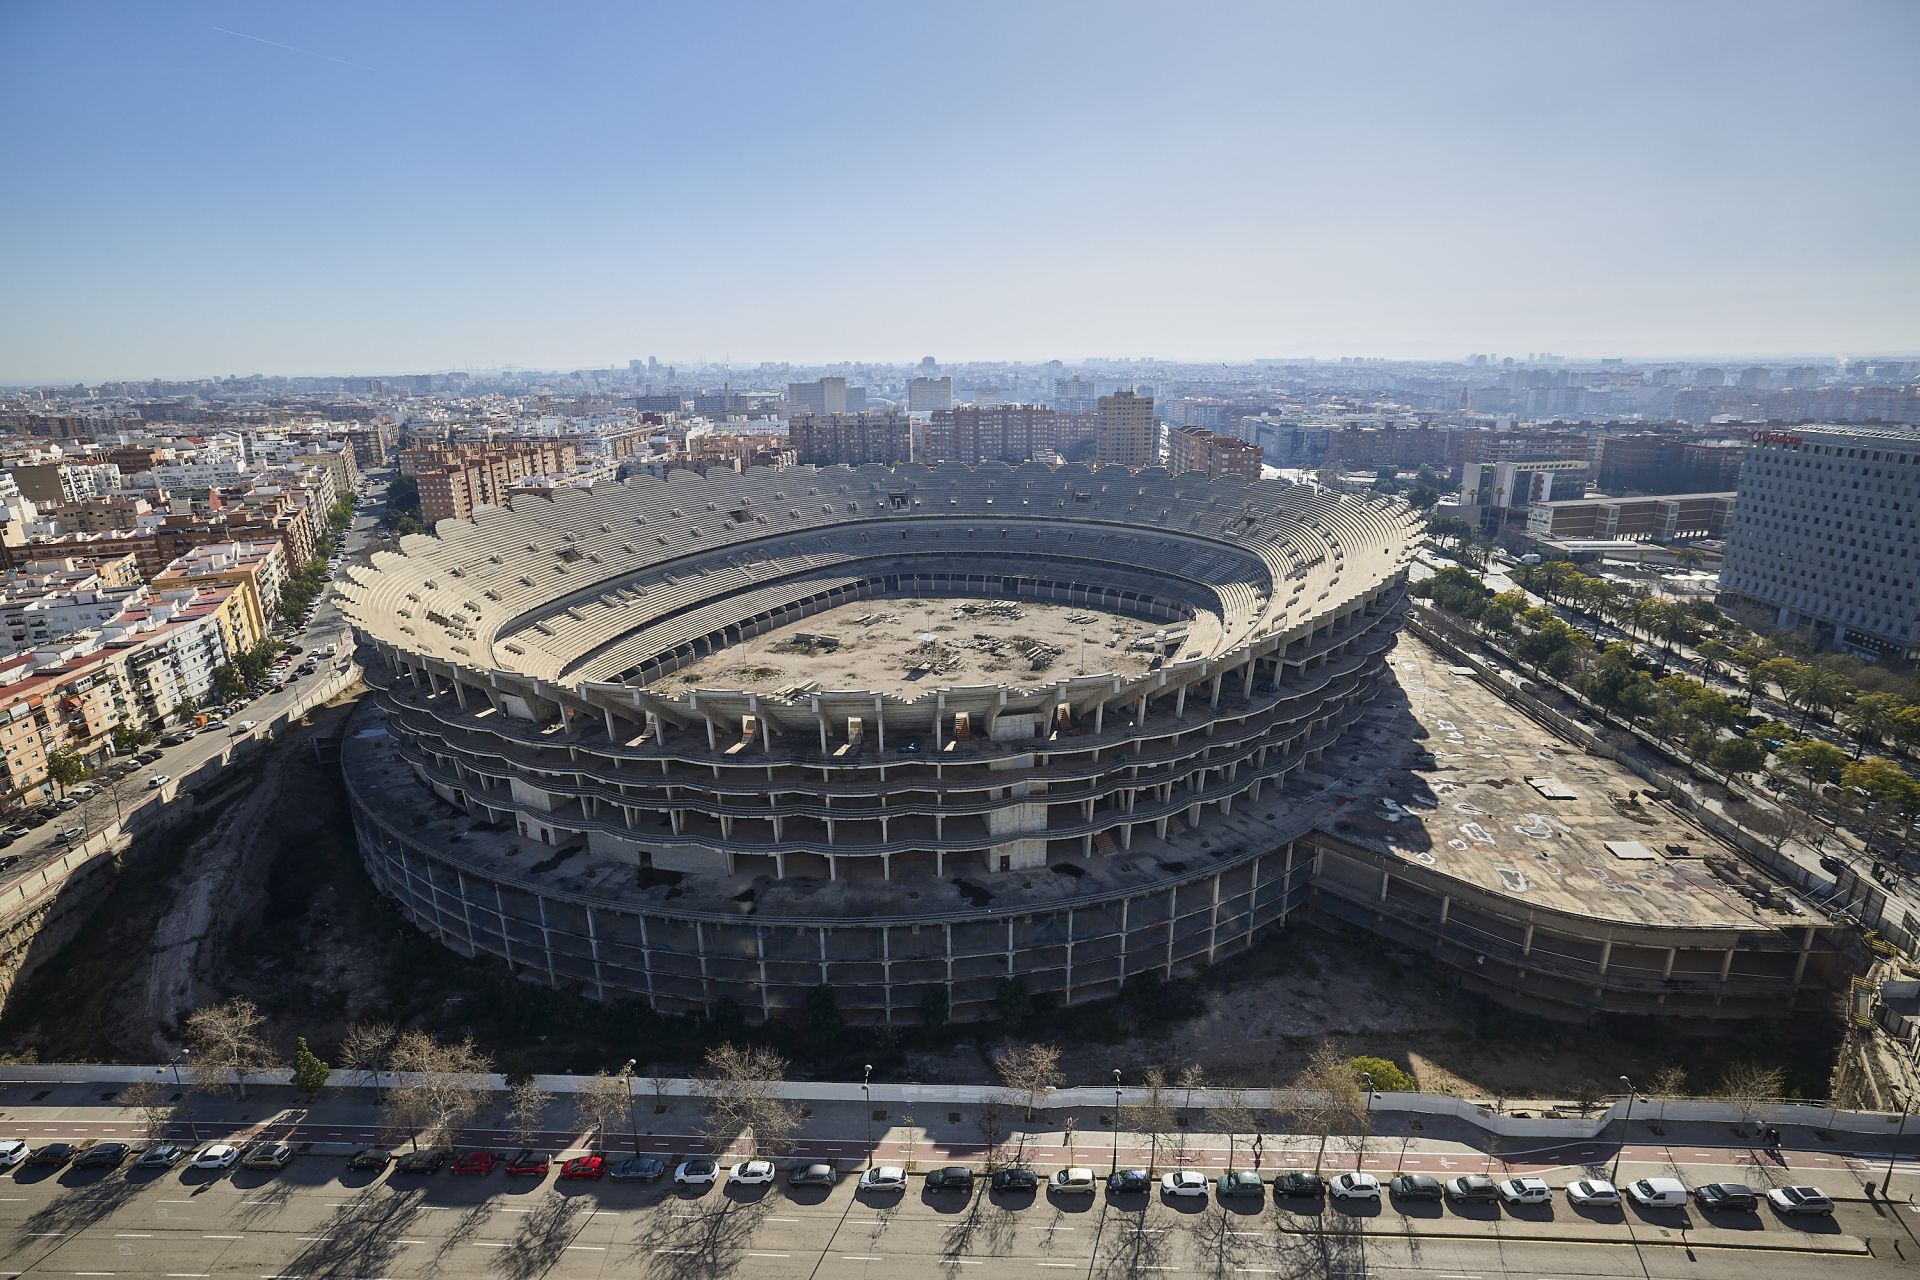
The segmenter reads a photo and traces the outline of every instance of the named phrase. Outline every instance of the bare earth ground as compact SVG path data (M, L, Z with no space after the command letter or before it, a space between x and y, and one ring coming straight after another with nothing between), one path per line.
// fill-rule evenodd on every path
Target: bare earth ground
M918 598L866 600L840 606L729 648L652 683L663 694L703 687L775 692L801 685L829 690L868 689L907 696L944 686L995 684L1035 685L1072 675L1110 673L1133 675L1145 672L1156 650L1133 648L1133 642L1165 630L1162 625L1096 609L1030 602Z
M294 1036L304 1035L327 1058L350 1022L376 1016L454 1036L469 1032L508 1070L590 1071L638 1054L654 1070L686 1070L712 1042L753 1034L738 1026L656 1018L631 1006L608 1006L513 979L496 963L464 960L420 934L367 881L352 839L341 783L304 737L282 743L256 783L151 856L131 860L76 942L24 983L0 1023L0 1046L47 1060L151 1061L157 1045L178 1043L176 1018L197 1004L244 992L268 1013L275 1045L290 1056ZM1329 1037L1347 1054L1379 1055L1412 1070L1423 1088L1476 1098L1571 1099L1587 1084L1646 1076L1668 1062L1686 1065L1693 1088L1709 1089L1731 1059L1771 1059L1789 1067L1791 1088L1821 1096L1835 1043L1830 1028L1801 1028L1798 1040L1773 1026L1711 1041L1678 1041L1648 1022L1566 1027L1506 1012L1460 990L1444 968L1371 939L1296 922L1203 982L1176 987L1191 1017L1154 1016L1109 1005L1039 1013L1023 1026L886 1033L787 1027L774 1036L797 1070L816 1078L856 1078L866 1062L887 1078L963 1084L992 1081L991 1055L1007 1038L1052 1039L1068 1047L1069 1077L1080 1082L1199 1061L1214 1080L1258 1087L1285 1082L1315 1043ZM223 857L194 839L208 830L221 831ZM207 924L204 930L167 923L182 911Z

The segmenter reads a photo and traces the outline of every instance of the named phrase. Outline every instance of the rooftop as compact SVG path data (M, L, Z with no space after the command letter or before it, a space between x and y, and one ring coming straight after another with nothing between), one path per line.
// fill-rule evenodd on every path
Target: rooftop
M1620 766L1569 744L1521 714L1424 642L1404 632L1390 659L1408 703L1417 741L1437 757L1436 768L1394 772L1383 799L1348 814L1334 830L1341 838L1390 852L1494 893L1586 917L1668 927L1755 927L1807 921L1777 889L1774 907L1757 904L1708 867L1707 857L1730 858L1730 853L1663 803L1645 798L1649 785Z

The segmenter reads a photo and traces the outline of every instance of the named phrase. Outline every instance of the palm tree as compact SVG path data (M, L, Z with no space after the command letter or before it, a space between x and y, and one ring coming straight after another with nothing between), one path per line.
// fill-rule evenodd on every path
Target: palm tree
M1734 656L1734 649L1723 641L1716 639L1707 639L1695 647L1709 678L1715 676L1729 665Z
M1809 664L1800 669L1788 694L1790 702L1803 707L1803 715L1800 727L1803 733L1815 707L1836 707L1843 702L1847 686L1836 673L1827 668Z

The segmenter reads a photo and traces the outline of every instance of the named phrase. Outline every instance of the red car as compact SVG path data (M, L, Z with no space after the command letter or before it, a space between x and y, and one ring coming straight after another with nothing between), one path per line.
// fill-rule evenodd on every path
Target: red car
M548 1155L529 1149L522 1149L506 1159L505 1170L508 1175L545 1176L550 1170L550 1161Z
M490 1151L474 1150L461 1155L450 1165L450 1172L454 1174L475 1174L482 1175L490 1173L500 1158Z
M606 1161L602 1155L590 1154L573 1158L564 1162L559 1175L562 1179L600 1179L606 1171Z

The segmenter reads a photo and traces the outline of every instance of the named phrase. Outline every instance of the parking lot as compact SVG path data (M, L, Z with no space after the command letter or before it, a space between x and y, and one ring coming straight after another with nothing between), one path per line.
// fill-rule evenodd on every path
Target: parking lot
M1835 1218L1782 1219L1768 1209L1707 1219L1698 1209L1573 1208L1559 1195L1542 1205L1349 1204L1316 1198L1175 1196L1109 1193L1103 1184L1093 1195L992 1191L983 1178L970 1190L939 1191L916 1173L899 1193L857 1193L852 1172L830 1189L773 1184L739 1187L560 1179L557 1170L539 1177L349 1170L344 1154L298 1156L283 1170L14 1169L0 1184L0 1275L314 1276L666 1274L674 1276L1005 1275L1074 1270L1094 1275L1178 1273L1320 1275L1424 1270L1483 1275L1525 1258L1513 1275L1683 1275L1807 1275L1838 1267L1863 1276L1881 1268L1860 1237L1888 1234L1887 1207L1842 1203Z

